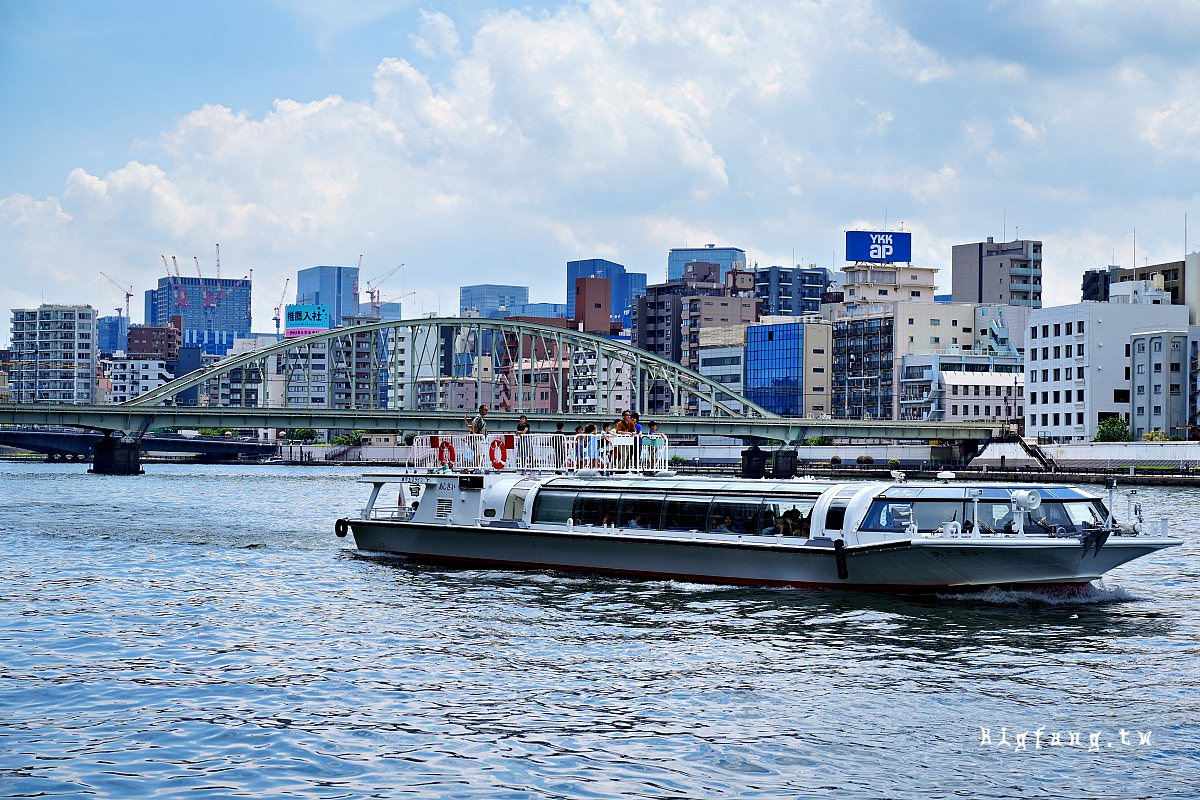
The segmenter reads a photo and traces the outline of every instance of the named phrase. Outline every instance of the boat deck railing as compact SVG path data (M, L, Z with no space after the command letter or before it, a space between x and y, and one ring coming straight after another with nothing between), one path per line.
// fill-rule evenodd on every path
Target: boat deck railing
M554 472L573 473L586 470L616 473L637 473L666 470L669 464L669 442L664 434L534 434L506 434L441 434L416 436L413 441L413 466L432 469L447 468L460 471L507 472Z

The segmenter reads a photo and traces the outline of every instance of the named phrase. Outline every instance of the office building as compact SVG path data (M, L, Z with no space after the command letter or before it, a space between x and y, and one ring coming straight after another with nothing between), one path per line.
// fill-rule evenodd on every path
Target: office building
M145 324L154 327L166 327L176 315L181 318L182 345L186 347L199 346L205 354L226 355L232 347L234 340L248 336L252 328L251 305L251 282L249 278L233 279L190 277L166 277L158 279L158 287L145 293Z
M566 317L575 318L575 289L577 280L583 278L604 278L609 280L611 294L609 305L614 321L628 322L631 305L634 298L644 294L647 284L646 275L642 273L628 272L623 265L602 258L571 261L566 262Z
M516 304L507 309L509 317L526 317L567 319L570 315L567 304L563 304L544 302L534 302L536 303Z
M817 316L781 324L750 325L746 331L745 370L744 388L746 398L769 411L786 417L822 416L830 413L832 400L832 325Z
M900 419L918 421L987 421L1002 420L1013 423L1024 422L1024 358L1018 354L1000 355L980 349L963 348L959 350L950 349L932 353L914 353L903 356L900 384Z
M718 247L712 243L701 248L671 248L668 255L667 282L683 279L686 265L694 262L713 263L719 266L718 281L723 281L726 274L732 269L747 270L747 258L744 249L733 247Z
M529 291L527 286L488 284L460 286L460 294L459 313L465 316L467 312L477 312L479 316L485 318L499 319L509 316L508 309L513 306L529 304Z
M1093 441L1099 422L1111 416L1130 419L1131 405L1130 364L1127 352L1134 332L1179 329L1188 326L1188 309L1183 306L1143 302L1140 294L1135 302L1086 302L1031 311L1027 326L1025 371L1026 411L1026 434L1054 442ZM1152 388L1143 395L1144 403L1150 403L1154 395ZM1167 388L1171 383L1163 378L1158 385Z
M1019 240L997 243L989 236L986 241L952 246L952 293L954 302L962 303L1001 304L1038 308L1042 307L1042 242L1034 240Z
M304 305L325 305L329 310L331 327L337 327L343 324L343 318L356 316L360 313L359 290L359 268L348 266L315 266L297 271L296 303Z
M43 304L37 308L12 310L10 345L12 354L9 369L10 391L13 402L77 404L92 404L95 400L97 370L96 331L97 312L90 305L63 305Z
M800 316L819 312L822 297L830 288L832 277L828 269L812 266L806 268L794 267L771 266L754 270L756 296L762 300L760 310L761 314Z
M115 316L98 317L97 322L97 350L100 358L107 358L119 351L126 351L128 344L128 333L130 325L128 317L119 314Z

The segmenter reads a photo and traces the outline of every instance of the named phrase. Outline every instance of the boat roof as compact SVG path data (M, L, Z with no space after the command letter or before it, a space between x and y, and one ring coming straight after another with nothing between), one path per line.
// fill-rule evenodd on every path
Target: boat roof
M714 494L795 495L815 496L832 489L855 491L874 486L876 497L887 499L952 499L1009 500L1014 490L1036 490L1045 499L1092 499L1097 496L1081 489L1060 484L975 482L967 480L923 481L814 480L810 478L776 479L752 479L717 476L686 476L664 473L647 476L626 474L608 475L581 473L565 475L550 473L488 473L493 483L513 483L528 481L543 487L568 490L633 491L660 493L682 492L687 493L705 492ZM359 481L366 483L399 483L422 479L455 478L465 474L480 477L479 473L439 472L415 469L409 472L364 474Z

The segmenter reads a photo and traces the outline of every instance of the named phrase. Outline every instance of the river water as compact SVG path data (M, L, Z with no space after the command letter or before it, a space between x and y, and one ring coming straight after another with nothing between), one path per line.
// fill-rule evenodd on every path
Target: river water
M0 797L459 797L472 798L945 797L1170 798L1200 794L1200 489L1141 490L1147 510L1169 515L1186 546L1127 565L1081 596L996 592L944 597L895 597L853 593L733 588L549 574L424 568L360 556L332 534L333 521L366 500L355 469L150 465L143 477L92 476L81 465L0 464Z

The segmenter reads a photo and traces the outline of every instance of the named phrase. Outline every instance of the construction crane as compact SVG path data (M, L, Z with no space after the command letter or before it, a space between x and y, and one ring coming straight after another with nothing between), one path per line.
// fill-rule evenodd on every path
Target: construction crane
M368 294L372 318L379 318L381 314L381 304L382 306L380 286L383 282L405 266L403 262L392 269L380 276L367 282L366 292Z
M167 263L167 257L162 254L162 258L169 281L173 286L174 296L174 304L176 308L188 307L188 297L186 289L182 282L182 278L179 272L178 265L174 256L171 259L171 263ZM174 272L172 272L171 264L174 264Z
M128 319L130 315L130 300L133 296L133 289L132 285L127 287L101 271L99 274L124 293L124 307L125 317ZM121 314L121 308L116 308L118 318Z
M280 332L281 322L281 315L285 304L288 286L290 282L290 278L285 280L284 287L278 302L274 309L274 320L277 336Z

